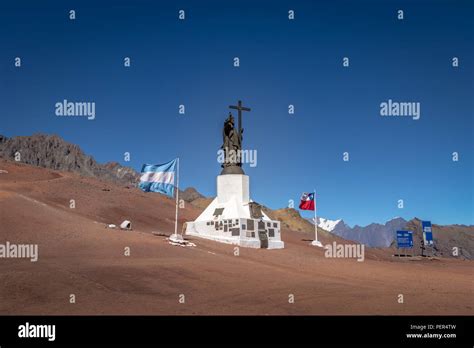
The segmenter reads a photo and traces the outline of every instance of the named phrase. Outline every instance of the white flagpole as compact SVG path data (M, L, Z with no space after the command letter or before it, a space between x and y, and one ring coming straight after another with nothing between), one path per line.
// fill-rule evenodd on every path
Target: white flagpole
M178 214L179 196L179 156L177 159L177 171L176 190L176 201L175 220L175 234L174 232L175 237L177 237L178 219Z
M311 245L320 247L324 247L323 246L320 241L319 243L318 236L318 228L317 217L316 198L316 191L315 188L313 192L314 208L314 216L315 234L315 240L311 242Z
M314 188L314 197L313 195L314 203L314 211L315 227L315 241L318 241L318 233L317 229L318 225L317 220L316 203L316 191Z

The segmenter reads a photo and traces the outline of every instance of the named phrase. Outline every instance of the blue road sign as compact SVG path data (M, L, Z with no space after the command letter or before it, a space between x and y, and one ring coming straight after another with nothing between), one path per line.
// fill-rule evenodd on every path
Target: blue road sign
M433 245L433 239L431 222L429 221L422 221L422 225L424 244L427 245Z
M413 232L411 231L397 231L396 234L397 244L397 248L413 248Z

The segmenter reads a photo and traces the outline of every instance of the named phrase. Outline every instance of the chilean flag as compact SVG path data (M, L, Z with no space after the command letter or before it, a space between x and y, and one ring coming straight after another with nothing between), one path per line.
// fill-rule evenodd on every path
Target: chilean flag
M299 204L299 209L304 210L315 210L315 200L314 193L303 193L301 199L300 206Z

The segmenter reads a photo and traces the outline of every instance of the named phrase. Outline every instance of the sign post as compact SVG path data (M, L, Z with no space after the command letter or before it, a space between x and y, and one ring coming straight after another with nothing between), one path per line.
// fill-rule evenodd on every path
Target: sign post
M433 238L431 221L422 221L422 225L423 237L424 246L430 246L431 248L431 256L434 256L434 245Z
M400 230L402 231L396 231L396 235L397 247L399 250L399 257L401 252L400 249L405 249L404 254L406 258L406 249L412 249L413 247L413 232L411 231Z

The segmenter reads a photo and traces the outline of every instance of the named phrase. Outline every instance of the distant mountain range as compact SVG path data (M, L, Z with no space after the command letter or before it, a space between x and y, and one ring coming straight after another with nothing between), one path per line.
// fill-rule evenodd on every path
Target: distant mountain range
M413 231L414 249L415 254L420 254L421 243L423 236L421 224L421 220L417 218L408 221L400 217L395 217L384 224L374 223L362 227L357 225L353 227L348 226L342 219L336 220L331 220L322 218L318 218L318 227L319 227L344 239L358 242L370 247L396 248L396 244L395 235L397 230L406 230ZM457 248L460 257L471 259L474 257L474 226L456 225L439 225L433 224L434 254L438 256L453 257L454 248ZM314 217L307 220L314 224ZM431 254L430 249L425 252Z
M371 247L389 247L392 243L395 237L395 231L404 229L408 221L399 217L394 218L386 222L385 224L375 223L362 227L357 225L353 227L348 226L342 219L336 220L331 220L318 217L318 226L328 231L345 239L356 241ZM311 218L310 220L314 225L314 218Z
M18 152L20 158L19 162L46 168L56 170L74 172L83 175L122 184L134 185L137 183L139 176L132 168L122 166L116 162L109 162L105 164L100 164L94 160L92 156L87 155L81 150L79 146L69 143L56 135L35 134L31 136L20 136L9 138L0 135L0 157L13 160Z

